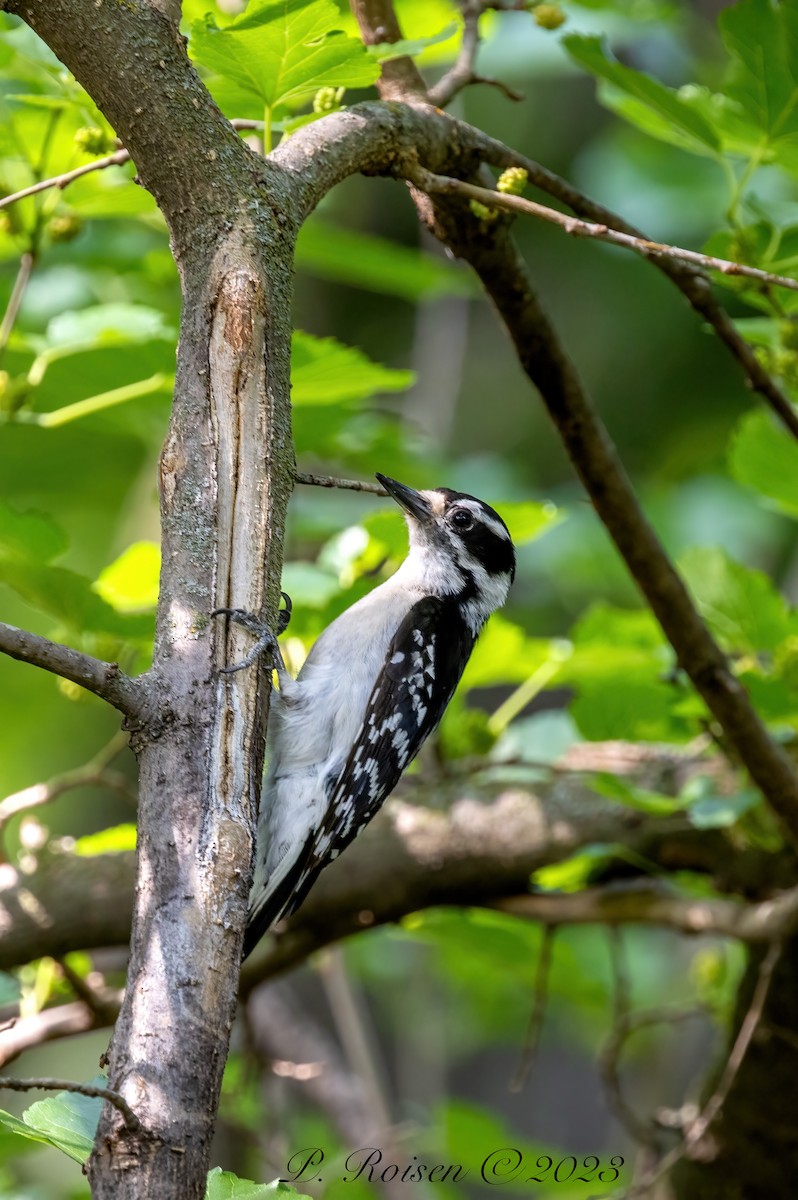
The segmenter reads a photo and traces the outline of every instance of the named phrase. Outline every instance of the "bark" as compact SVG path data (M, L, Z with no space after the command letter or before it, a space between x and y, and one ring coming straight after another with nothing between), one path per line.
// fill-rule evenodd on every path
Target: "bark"
M274 616L279 586L285 513L293 475L289 396L291 268L295 229L278 178L244 146L210 100L186 56L184 43L169 20L147 3L96 5L93 0L26 0L6 7L24 17L87 88L132 154L142 183L153 193L168 222L184 298L172 419L161 462L163 566L153 669L147 678L147 715L133 732L140 768L138 864L127 989L110 1050L109 1085L135 1109L144 1132L126 1128L117 1109L105 1106L88 1170L95 1197L203 1196L211 1136L236 999L238 967L249 880L252 827L261 771L267 677L256 670L221 679L213 667L229 656L241 656L242 636L208 620L213 608L230 605Z
M786 943L772 980L759 1026L717 1121L713 1123L690 1157L684 1159L673 1172L673 1188L677 1200L793 1200L798 1172L798 1107L794 1104L796 1075L798 1071L798 1014L795 1009L798 992L798 941L794 938ZM738 996L731 1040L748 1010L756 981L761 953L754 953L749 962ZM713 1091L714 1078L706 1088L707 1095Z

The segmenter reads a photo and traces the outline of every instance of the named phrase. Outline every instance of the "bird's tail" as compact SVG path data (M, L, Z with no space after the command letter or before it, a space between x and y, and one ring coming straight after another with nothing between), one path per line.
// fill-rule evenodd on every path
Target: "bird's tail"
M259 890L256 883L250 899L250 906L245 933L242 960L246 959L267 931L283 917L295 912L303 902L321 870L321 865L315 861L316 830L312 830L300 853L287 865L283 859L276 871L268 878Z

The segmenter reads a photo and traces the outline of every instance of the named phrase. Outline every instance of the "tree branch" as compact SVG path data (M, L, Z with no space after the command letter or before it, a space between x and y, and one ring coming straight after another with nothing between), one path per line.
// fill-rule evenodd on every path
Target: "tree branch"
M31 1016L13 1019L7 1028L0 1030L0 1067L4 1067L24 1052L49 1041L72 1036L112 1024L118 1011L122 993L116 995L114 1006L109 1000L101 1012L94 1013L83 1001L75 1001L44 1010Z
M297 483L325 488L334 488L364 492L382 496L388 496L381 485L368 481L350 480L329 476L313 474L302 472L296 472L295 479Z
M475 200L493 209L532 216L555 225L571 236L591 238L631 250L645 258L656 259L664 257L676 259L727 275L751 278L760 282L798 291L798 280L739 263L668 244L660 243L619 231L608 226L578 219L517 195L501 193L454 178L438 175L419 167L407 173L408 180L427 194L459 195Z
M34 254L28 249L22 254L19 267L6 310L0 323L0 357L4 352L18 315L31 274L34 261Z
M69 790L85 786L105 786L119 792L135 803L137 798L127 778L121 772L110 770L109 763L128 743L127 735L122 732L116 734L102 750L86 764L60 774L45 783L36 784L9 795L0 801L0 833L11 818L29 810L52 802Z
M771 854L733 852L722 833L692 831L684 814L657 820L597 796L581 777L560 776L534 794L519 789L492 794L436 792L436 802L450 801L448 812L431 811L394 798L342 858L323 873L306 901L281 932L244 966L244 992L262 980L295 966L317 948L425 908L442 905L484 905L550 926L571 923L656 923L692 934L713 933L755 943L785 934L795 924L798 899L793 890L768 898L781 881ZM21 877L8 865L0 876L0 971L48 954L58 958L73 950L126 944L133 900L134 858L130 853L85 858L43 852L38 870ZM716 886L767 897L751 905L728 900L696 900L649 885L595 888L583 893L527 893L530 875L541 867L568 858L584 846L598 843L625 846L654 865L711 873Z
M459 214L444 214L442 226L434 219L439 236L473 266L494 303L515 346L521 365L538 390L597 512L676 653L678 661L726 735L731 746L783 824L794 845L798 845L798 776L791 758L770 735L744 687L729 669L728 661L704 623L683 582L643 512L610 437L581 384L531 286L526 268L506 230L497 230L491 238L476 237Z
M87 174L116 165L122 165L130 161L130 155L126 149L121 148L113 153L80 166L57 176L41 180L25 188L0 198L0 210L10 206L19 201L28 197L53 188L64 189L73 182Z
M141 1129L141 1122L135 1113L122 1096L112 1089L55 1078L19 1079L5 1076L0 1078L0 1088L21 1092L32 1090L51 1090L81 1094L88 1097L104 1099L113 1105L120 1113L128 1130L134 1133Z
M429 102L440 108L444 108L466 87L476 84L490 85L500 90L510 99L516 101L523 100L523 95L499 79L480 75L476 70L476 59L480 43L479 28L479 20L486 6L481 0L463 0L461 6L464 24L462 44L457 60L451 69L435 84L428 89L427 96Z
M598 514L675 651L680 664L722 728L738 756L780 820L794 845L798 845L798 774L789 756L770 736L742 684L732 675L726 658L705 625L684 584L644 514L613 443L535 293L525 264L504 225L485 229L458 200L441 199L436 205L417 191L415 198L420 217L436 237L472 266L492 300L515 347L520 364L539 393ZM415 145L404 148L404 156L393 147L393 172L411 178L427 149L421 137ZM363 36L373 36L376 12L383 21L391 0L355 0ZM457 122L450 122L450 157L458 141L479 141L467 128L456 133ZM395 41L401 34L394 15L391 36ZM679 263L678 279L695 268ZM467 175L474 170L465 159L458 172ZM370 151L361 144L359 153L367 160ZM415 91L404 96L407 102L418 98ZM322 168L326 179L330 172L329 160ZM288 153L292 156L302 146L295 144ZM798 415L788 408L798 427ZM485 153L491 139L483 139Z
M147 698L147 684L142 680L133 680L122 673L117 663L107 663L88 655L40 636L0 622L0 651L13 659L34 665L75 683L103 699L133 721L138 720L143 714Z
M88 174L115 166L123 165L131 161L131 155L126 148L120 147L117 151L53 177L38 181L32 185L0 198L0 210L32 195L55 188L63 190L78 179ZM239 131L263 129L263 121L259 120L234 118L229 122L232 128Z
M740 334L726 311L714 297L709 279L693 266L675 259L660 256L648 259L672 281L694 309L711 327L741 368L751 389L763 398L791 434L798 438L798 413L756 356L754 349ZM574 212L589 220L645 241L649 241L643 233L616 213L588 197L573 185L537 162L482 133L481 140L485 162L501 170L517 165L526 170L531 184L562 202Z

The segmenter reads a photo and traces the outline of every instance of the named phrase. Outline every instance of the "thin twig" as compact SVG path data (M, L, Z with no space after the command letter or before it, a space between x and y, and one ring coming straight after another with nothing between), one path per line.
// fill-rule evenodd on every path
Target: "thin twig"
M114 166L121 166L130 161L130 155L127 149L121 147L113 153L53 177L41 180L23 189L0 198L0 210L9 206L25 198L53 188L63 190L75 181L88 174ZM263 129L263 121L244 119L234 119L229 123L238 131Z
M791 936L798 928L798 888L786 891L771 899L752 905L730 900L685 897L649 884L638 886L591 888L572 893L533 893L494 901L492 907L524 919L562 925L598 923L611 926L631 924L655 924L689 934L722 936L753 943Z
M34 665L75 683L103 699L127 716L133 718L140 716L144 699L144 689L140 680L134 680L123 674L117 663L108 663L40 636L0 622L0 651L17 660Z
M648 260L673 282L697 313L705 319L742 369L750 387L764 399L792 435L798 439L798 413L757 357L754 349L739 332L723 307L714 297L708 277L690 263L665 256L650 256ZM616 213L584 194L571 183L542 165L479 131L477 136L486 162L500 170L513 166L521 167L528 172L529 183L563 203L575 213L591 221L648 241L644 234Z
M116 791L135 802L136 796L127 778L121 772L110 770L108 764L128 743L128 736L123 732L118 732L94 758L82 766L62 773L43 783L38 783L7 796L0 803L0 832L11 818L23 812L52 802L68 791L85 786L105 786Z
M34 260L34 254L30 251L26 251L21 256L19 268L2 322L0 324L0 356L4 352L18 315L19 311L32 271Z
M129 152L124 147L111 154L54 177L44 179L16 192L0 198L0 210L28 197L53 188L63 189L87 174L116 165L122 165L130 160Z
M365 492L381 496L389 495L379 484L365 481L353 480L301 472L296 472L295 477L296 482L305 485Z
M480 18L487 5L480 0L463 0L462 7L464 26L461 48L455 64L436 84L429 88L428 95L429 102L440 108L444 108L463 89L474 84L483 84L492 86L500 90L511 100L519 101L524 99L524 95L500 80L478 74L475 69L476 59L480 42L478 27Z
M119 1093L107 1088L55 1078L18 1079L4 1076L0 1078L0 1088L21 1092L32 1090L51 1090L77 1093L92 1098L100 1098L112 1104L120 1113L128 1130L134 1133L142 1129L141 1122L127 1102Z
M727 276L743 276L771 285L798 291L798 280L739 263L668 244L653 241L622 232L607 225L582 220L519 196L497 192L452 177L437 175L421 167L410 170L406 176L413 184L429 194L458 194L492 208L536 217L555 225L572 236L587 237L632 250L646 258L670 257L692 264L706 270L716 270Z
M542 933L542 940L538 958L533 989L533 1001L529 1022L518 1065L510 1084L510 1092L519 1092L523 1089L537 1053L542 1033L548 995L548 984L553 950L557 929L552 925L544 925Z
M631 985L621 931L612 927L608 932L612 986L612 1017L611 1032L598 1058L598 1065L610 1105L615 1114L634 1140L649 1151L656 1150L657 1146L655 1131L652 1122L640 1119L635 1109L628 1104L624 1095L620 1075L620 1055L631 1031Z
M361 1083L375 1129L379 1136L386 1158L395 1163L397 1153L388 1097L373 1039L370 1035L363 1006L350 978L340 946L334 947L322 957L318 967L336 1031L342 1045L349 1069ZM398 1200L406 1195L401 1181L385 1179L382 1191L386 1196Z
M122 992L118 991L108 1001L102 1012L93 1013L83 1001L73 1001L47 1009L28 1017L19 1017L0 1028L0 1066L4 1067L27 1050L49 1041L56 1040L113 1024L121 1002Z
M776 941L770 945L760 964L756 983L749 1007L741 1023L723 1071L717 1085L709 1099L686 1130L682 1141L662 1158L654 1170L648 1172L638 1184L624 1194L623 1200L632 1200L647 1193L686 1156L691 1152L720 1114L744 1060L761 1020L775 968L782 952L782 941Z
M539 393L568 454L598 514L675 651L679 663L717 721L751 777L782 822L794 844L798 844L798 771L786 751L771 735L742 683L732 672L729 660L711 633L673 563L644 512L607 429L581 381L531 283L528 268L503 223L481 238L474 238L473 224L450 205L439 205L432 220L439 237L474 268L503 321L515 347L522 368Z
M55 962L77 997L90 1011L100 1025L114 1020L119 1010L118 994L103 983L101 990L92 985L88 979L72 968L64 957L55 957Z

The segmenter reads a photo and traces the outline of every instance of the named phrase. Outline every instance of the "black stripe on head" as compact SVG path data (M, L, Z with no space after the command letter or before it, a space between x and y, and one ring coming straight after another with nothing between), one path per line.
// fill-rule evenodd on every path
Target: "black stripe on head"
M463 501L471 502L467 507L473 512L476 518L472 528L463 530L447 521L449 526L462 543L467 552L475 559L492 575L507 574L513 581L515 573L515 550L507 527L499 513L486 503L471 495L446 488L435 489L444 498L444 518Z

